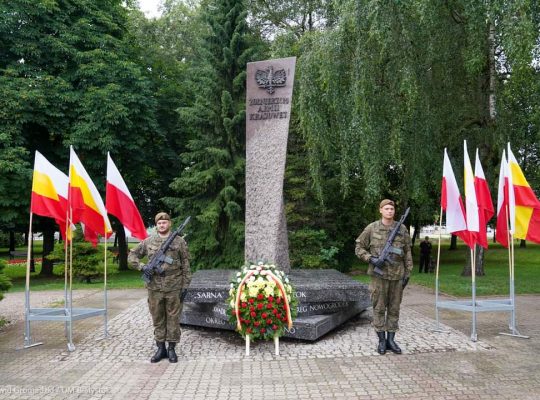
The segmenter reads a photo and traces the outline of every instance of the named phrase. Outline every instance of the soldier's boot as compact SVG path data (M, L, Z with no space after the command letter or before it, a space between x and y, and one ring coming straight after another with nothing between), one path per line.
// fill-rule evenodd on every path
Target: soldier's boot
M175 350L176 343L174 342L169 342L168 349L168 358L170 363L177 363L178 359Z
M376 332L379 339L378 347L377 348L377 352L382 355L384 355L386 352L387 344L386 340L385 333L384 331L380 332Z
M167 358L167 351L165 346L165 342L156 341L156 344L158 348L156 352L151 358L151 363L156 363L165 358Z
M391 351L396 354L401 354L402 352L401 348L394 342L395 332L387 332L387 348Z

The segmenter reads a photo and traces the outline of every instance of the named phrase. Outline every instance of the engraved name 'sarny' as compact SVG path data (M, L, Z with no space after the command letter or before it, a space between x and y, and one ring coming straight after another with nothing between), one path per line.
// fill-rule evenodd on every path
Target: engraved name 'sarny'
M249 100L249 106L254 107L256 111L252 113L249 113L249 119L253 120L284 119L288 117L288 112L280 110L282 105L289 105L290 99L286 97L279 97L277 98L254 98Z

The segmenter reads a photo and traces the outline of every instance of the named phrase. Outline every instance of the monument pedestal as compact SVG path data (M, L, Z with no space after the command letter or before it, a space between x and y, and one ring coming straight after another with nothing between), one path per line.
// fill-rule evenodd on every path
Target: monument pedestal
M287 274L295 290L293 294L298 300L298 316L293 322L293 328L285 332L285 337L314 341L364 310L371 306L368 287L335 270L294 270ZM183 312L181 316L181 324L223 329L234 330L235 326L229 323L226 311L228 307L226 301L229 295L230 279L238 270L200 270L195 273L186 294Z

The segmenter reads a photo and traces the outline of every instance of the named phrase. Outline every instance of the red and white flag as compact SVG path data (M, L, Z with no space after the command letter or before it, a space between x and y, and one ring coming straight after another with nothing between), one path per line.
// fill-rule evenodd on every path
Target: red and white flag
M514 198L510 199L509 192L508 162L507 162L505 150L503 150L500 167L498 187L497 212L496 231L496 241L505 247L508 247L509 243L509 225L508 227L510 202Z
M479 215L479 231L477 235L477 240L478 244L485 248L488 248L487 233L486 227L488 222L494 214L494 208L489 188L480 162L478 148L476 151L475 169L474 186L477 200Z
M474 246L477 241L478 234L480 229L480 224L479 211L474 182L474 175L468 152L466 140L464 140L464 176L465 198L465 205L467 229L470 234L470 241L469 246Z
M448 232L459 237L469 245L471 241L470 235L467 229L464 208L462 200L452 167L445 148L444 152L443 173L441 196L441 207L446 213L446 228Z
M108 213L115 216L122 224L125 227L127 235L143 240L148 236L140 214L128 189L123 179L108 152L107 159L107 172L106 195L106 208Z

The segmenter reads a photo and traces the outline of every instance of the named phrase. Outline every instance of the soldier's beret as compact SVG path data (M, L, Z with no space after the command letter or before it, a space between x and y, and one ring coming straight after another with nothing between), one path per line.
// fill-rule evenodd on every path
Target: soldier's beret
M159 212L155 217L155 223L156 223L160 220L171 220L170 216L166 213L164 212Z
M380 207L378 208L382 208L387 205L391 205L395 207L395 203L391 200L387 199L385 199L380 202Z

